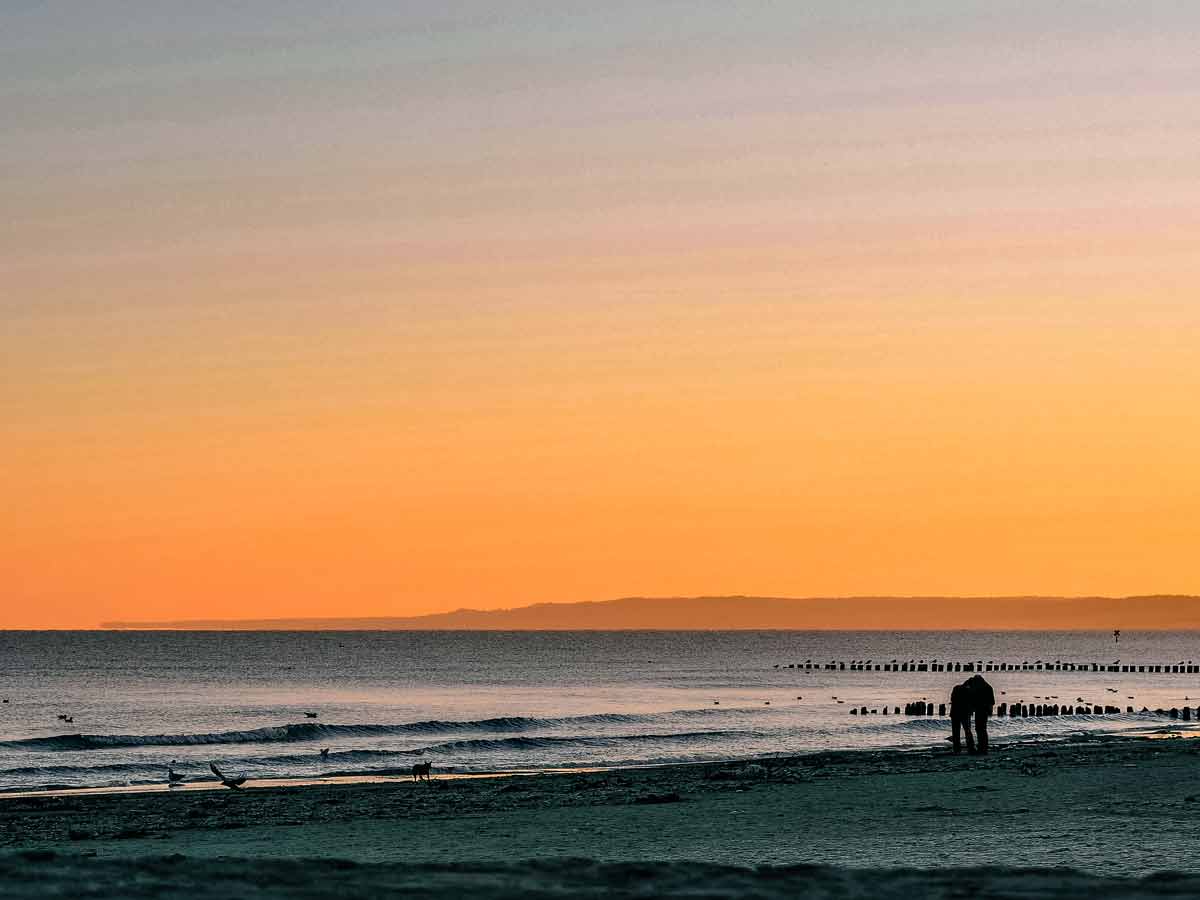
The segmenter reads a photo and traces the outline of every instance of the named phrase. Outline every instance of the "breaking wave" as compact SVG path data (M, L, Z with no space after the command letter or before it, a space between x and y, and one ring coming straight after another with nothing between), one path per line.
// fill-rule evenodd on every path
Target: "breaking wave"
M559 718L505 717L464 721L431 720L404 724L339 724L299 723L223 732L144 735L70 734L4 741L0 742L0 748L36 752L66 752L145 747L183 747L207 745L279 743L329 741L344 738L396 737L463 733L510 734L548 729L610 725L633 725L718 717L730 713L747 712L731 708L727 710L683 710L658 714L599 714Z

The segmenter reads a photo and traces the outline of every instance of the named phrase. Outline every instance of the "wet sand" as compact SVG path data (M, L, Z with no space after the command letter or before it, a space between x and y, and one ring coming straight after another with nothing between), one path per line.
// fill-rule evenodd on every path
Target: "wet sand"
M450 895L454 878L481 878L497 891L519 871L526 891L548 889L568 871L518 861L577 859L624 865L649 861L676 863L646 875L650 881L680 877L688 862L737 868L728 878L778 880L780 873L749 873L743 867L840 866L812 877L822 884L846 877L865 894L882 870L992 867L986 879L1026 877L1016 869L1067 867L1098 876L1126 879L1165 871L1200 872L1200 742L1189 740L1110 739L997 748L989 757L955 756L945 751L836 753L735 763L490 779L278 787L231 791L0 799L0 854L35 854L7 858L8 888L75 867L104 879L154 866L175 866L179 873L204 871L199 859L285 860L298 869L323 866L294 860L343 860L349 892L362 879L434 879ZM1129 896L1158 895L1181 880L1120 881ZM245 878L267 877L272 863L241 864ZM416 868L464 864L482 866L476 874ZM923 876L930 891L951 889L943 874ZM585 879L565 894L599 890ZM1098 887L1085 879L1078 882L1079 896ZM148 862L172 854L187 857L170 863Z

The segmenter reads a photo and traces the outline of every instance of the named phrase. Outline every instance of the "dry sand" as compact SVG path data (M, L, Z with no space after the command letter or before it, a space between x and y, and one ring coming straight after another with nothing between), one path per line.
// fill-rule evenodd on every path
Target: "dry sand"
M237 792L0 799L0 850L5 856L4 887L8 896L45 896L83 876L103 896L130 896L120 879L144 876L149 896L185 896L286 896L279 872L311 872L294 883L307 889L325 885L343 896L368 896L372 885L428 886L427 896L533 894L585 896L623 885L648 894L688 893L712 885L709 894L881 896L880 885L907 884L906 895L950 896L963 879L984 879L995 896L1075 896L1120 889L1119 896L1168 896L1173 891L1200 893L1200 878L1128 879L1162 871L1200 872L1200 741L1111 739L1084 742L1000 747L986 758L953 756L945 751L840 753L742 763L482 780L264 788ZM940 869L989 866L967 873L885 873L881 870ZM752 871L745 868L807 866L866 870ZM1087 874L1020 872L1066 866ZM233 865L202 862L230 858L261 860ZM726 867L704 871L683 861ZM648 868L629 863L674 862ZM336 865L298 860L345 860Z

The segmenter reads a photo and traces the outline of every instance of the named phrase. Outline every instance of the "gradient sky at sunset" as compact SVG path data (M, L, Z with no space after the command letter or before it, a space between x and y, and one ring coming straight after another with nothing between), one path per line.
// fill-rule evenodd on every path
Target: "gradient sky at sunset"
M105 619L402 614L639 594L1106 594L1200 591L1200 55L1200 6L1183 2L637 2L13 2L0 7L0 389L6 534L0 545L0 626L89 625Z

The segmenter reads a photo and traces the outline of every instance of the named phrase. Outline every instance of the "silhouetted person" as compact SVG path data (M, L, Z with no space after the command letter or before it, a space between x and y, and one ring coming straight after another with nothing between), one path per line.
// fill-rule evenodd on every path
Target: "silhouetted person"
M969 683L965 682L954 686L951 694L950 715L952 727L952 737L953 749L955 753L961 752L960 732L964 733L969 753L975 753L975 747L971 729L970 718L973 707L973 692Z
M995 701L994 691L989 683L981 675L975 674L966 683L970 690L971 706L974 716L975 726L978 742L978 752L985 755L988 751L988 740L987 723L992 711Z

